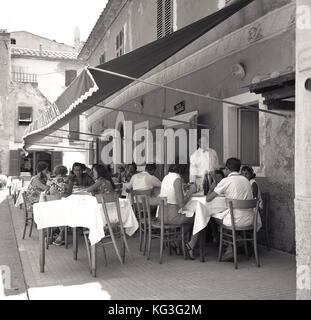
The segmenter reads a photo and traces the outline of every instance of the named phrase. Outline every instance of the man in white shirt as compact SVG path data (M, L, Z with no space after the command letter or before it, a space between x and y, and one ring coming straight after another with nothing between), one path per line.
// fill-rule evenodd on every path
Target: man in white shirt
M198 191L203 190L203 183L206 178L208 174L214 171L218 168L219 164L218 156L215 150L209 147L207 138L203 136L198 142L199 148L191 155L190 160L190 182L195 183Z
M234 158L229 158L226 163L225 174L229 175L218 183L213 192L206 197L206 201L209 202L215 198L219 196L223 196L227 198L238 200L253 200L253 195L251 185L247 178L239 174L241 165L241 160ZM251 209L235 209L233 213L235 220L235 225L238 227L249 226L253 224L254 215L254 211ZM231 220L230 213L229 209L214 215L212 217L222 220L224 225L231 226ZM223 260L226 260L232 257L232 249L230 245L223 257ZM261 228L261 222L258 218L258 227Z
M161 187L161 182L158 178L154 176L155 170L156 172L156 164L147 164L145 168L145 171L133 175L130 181L127 186L127 190L125 191L129 192L132 190L153 190L153 194L154 196L157 190L159 191Z

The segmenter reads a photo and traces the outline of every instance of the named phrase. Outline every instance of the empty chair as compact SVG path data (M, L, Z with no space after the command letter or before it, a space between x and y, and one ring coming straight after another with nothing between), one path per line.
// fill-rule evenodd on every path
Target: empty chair
M107 258L105 249L105 245L112 244L119 260L121 264L124 264L125 256L125 251L126 249L130 257L132 260L132 255L128 245L124 228L122 220L118 193L111 193L103 194L96 194L97 201L102 204L104 215L106 221L105 230L105 236L99 243L94 246L99 245L103 246L103 250L105 261L105 265L107 265ZM86 246L88 259L90 267L91 268L92 264L91 262L93 258L88 237L89 233L88 229L83 231ZM110 217L109 212L107 205L111 208L112 203L116 209L117 216L115 221L112 221ZM116 240L120 238L122 246L121 253ZM94 269L90 271L94 273ZM93 274L95 276L97 274ZM96 255L96 249L95 252Z
M139 250L142 251L142 247L144 247L144 254L145 256L147 242L148 226L147 222L148 220L146 212L142 206L141 197L139 196L144 195L145 195L149 197L151 196L152 190L132 190L130 194L132 200L132 204L134 211L139 223L139 229L140 243Z
M27 227L29 224L30 223L29 237L31 237L33 225L34 224L33 213L33 209L32 204L29 202L26 191L22 193L24 204L23 209L24 207L24 226L22 238L23 240L25 237Z
M184 259L186 259L185 250L184 225L164 224L164 207L166 199L164 198L151 198L145 195L141 195L141 200L137 203L141 204L141 211L145 217L144 219L147 223L148 227L148 236L147 255L147 259L150 260L152 239L159 239L160 244L159 253L159 263L162 264L163 260L163 252L164 246L168 246L170 248L177 243L181 242ZM152 219L150 211L150 205L157 205L159 210L158 219Z
M220 226L220 234L219 253L218 260L221 261L223 248L223 243L233 246L234 264L235 268L238 269L237 252L237 242L243 242L246 256L248 256L247 242L253 242L254 252L257 266L260 267L257 245L257 232L258 210L258 199L250 200L240 200L226 199L227 206L229 207L231 219L231 226L227 226L223 224L221 220L215 219ZM235 209L255 209L254 213L254 217L253 224L248 226L242 227L236 227L235 222L233 211ZM237 233L241 233L241 237L237 237Z

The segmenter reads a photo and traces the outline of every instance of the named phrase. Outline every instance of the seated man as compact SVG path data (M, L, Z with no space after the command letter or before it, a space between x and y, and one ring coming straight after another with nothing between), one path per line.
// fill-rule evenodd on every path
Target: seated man
M158 194L161 187L161 182L158 178L154 176L154 174L156 170L156 164L147 164L145 168L145 171L133 175L128 185L127 186L126 192L128 192L128 193L132 190L152 190L152 196L157 196L156 192Z
M80 163L74 163L72 169L72 173L70 177L71 177L72 181L74 187L88 187L94 184L94 181L87 173L83 172L83 165Z
M227 198L238 200L253 200L253 195L251 185L247 178L239 174L240 169L241 165L241 160L234 158L229 158L226 163L225 173L227 177L221 180L215 188L213 192L206 196L206 201L209 202L219 196L223 196ZM235 209L234 212L235 221L235 225L238 227L248 226L253 224L254 212L252 209ZM223 212L218 213L212 216L215 218L222 220L224 225L231 226L231 220L229 208ZM223 257L223 261L232 258L232 249L230 245ZM261 227L261 222L259 219L258 223Z

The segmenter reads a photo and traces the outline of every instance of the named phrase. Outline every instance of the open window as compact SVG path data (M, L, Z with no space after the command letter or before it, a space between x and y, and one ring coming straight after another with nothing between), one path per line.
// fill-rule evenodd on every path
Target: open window
M18 122L19 126L28 126L32 121L32 107L26 107L20 106L18 109Z

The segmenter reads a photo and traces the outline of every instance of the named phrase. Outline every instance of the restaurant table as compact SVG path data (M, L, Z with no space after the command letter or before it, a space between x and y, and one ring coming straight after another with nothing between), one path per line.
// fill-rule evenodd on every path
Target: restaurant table
M210 202L206 202L206 196L193 196L189 201L184 207L182 211L187 217L191 217L195 214L194 218L193 233L194 234L200 233L199 237L200 239L200 261L204 263L204 251L205 245L204 247L205 237L205 229L210 219L214 214L225 211L227 208L225 197L217 197Z
M89 229L89 237L92 253L92 275L96 274L95 248L97 243L105 236L104 227L106 224L102 204L98 203L95 197L88 195L78 195L74 194L68 197L58 200L35 203L33 206L34 220L39 231L40 251L40 272L44 272L45 262L45 256L44 233L46 228L65 226L73 227L73 254L74 260L77 260L78 247L76 227L83 227ZM138 228L138 222L128 199L120 199L120 204L121 216L126 233L130 236L133 235ZM109 216L111 222L117 221L117 211L114 203L108 203L107 208Z

